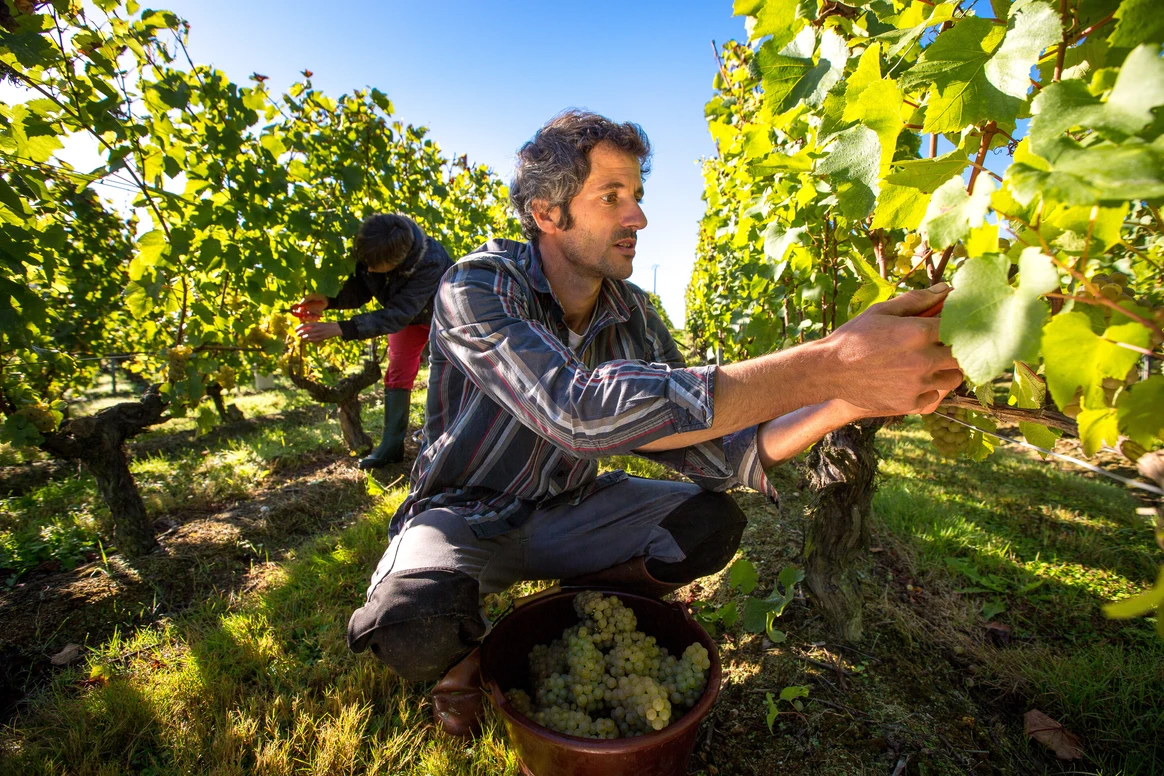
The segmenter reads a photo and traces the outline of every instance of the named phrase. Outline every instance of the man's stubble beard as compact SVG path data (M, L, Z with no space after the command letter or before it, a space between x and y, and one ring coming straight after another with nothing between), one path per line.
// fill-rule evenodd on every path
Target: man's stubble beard
M633 258L624 269L620 262L616 263L605 255L616 242L636 236L636 229L619 229L609 241L593 239L575 225L565 233L575 233L562 242L561 247L563 256L576 272L585 276L614 280L627 280L633 272ZM601 246L596 265L587 259L594 255L596 243Z

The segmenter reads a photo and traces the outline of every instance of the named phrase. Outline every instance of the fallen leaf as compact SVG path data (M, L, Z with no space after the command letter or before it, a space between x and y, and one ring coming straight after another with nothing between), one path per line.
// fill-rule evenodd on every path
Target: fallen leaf
M1077 760L1083 757L1084 753L1079 739L1058 722L1040 711L1036 710L1029 710L1024 716L1024 732L1035 740L1053 751L1058 759L1065 760Z
M65 646L57 653L50 658L51 664L55 666L65 666L77 661L81 657L82 645L71 643Z
M1012 639L1012 631L1010 626L996 622L989 622L984 624L985 636L987 641L995 646L1003 647L1009 645Z

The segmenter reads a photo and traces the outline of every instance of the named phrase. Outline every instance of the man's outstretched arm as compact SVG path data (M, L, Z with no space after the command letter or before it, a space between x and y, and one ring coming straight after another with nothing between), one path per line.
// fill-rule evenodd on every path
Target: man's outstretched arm
M949 350L938 341L938 319L914 317L945 299L946 287L914 292L874 306L822 340L719 368L716 374L713 423L706 429L675 434L654 440L638 449L648 453L689 446L761 423L758 451L765 466L787 460L832 430L860 417L897 415L932 412L948 392L960 385L963 377Z

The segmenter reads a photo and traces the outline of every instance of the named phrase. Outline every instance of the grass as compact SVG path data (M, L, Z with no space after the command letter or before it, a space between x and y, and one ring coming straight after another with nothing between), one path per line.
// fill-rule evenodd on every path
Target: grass
M214 599L189 617L111 641L92 652L86 666L60 675L5 760L4 772L89 774L137 772L338 773L517 773L516 763L493 725L472 747L437 745L416 692L373 661L351 659L344 637L348 602L358 599L369 569L382 552L389 519L405 491L396 487L356 525L336 535L321 537L302 548L295 560L265 573L256 592L240 600Z
M953 646L968 629L971 635L983 624L983 610L990 606L995 619L1012 628L1018 644L1013 648L995 649L963 642L987 666L992 685L1025 694L1031 702L1077 730L1086 730L1097 745L1091 750L1102 773L1164 773L1164 750L1157 736L1164 727L1164 646L1154 633L1153 617L1121 622L1104 619L1101 604L1140 592L1154 580L1164 556L1155 542L1152 525L1135 511L1140 504L1125 488L1056 468L1025 455L996 455L981 464L943 462L933 456L918 425L913 424L884 438L883 480L874 506L887 534L902 551L906 570L922 589L936 588L929 602L944 619L921 616L919 626L950 631L937 637Z
M1164 650L1147 619L1111 623L1098 612L1101 602L1138 592L1153 580L1162 555L1127 492L1025 456L1003 453L981 464L946 463L931 452L918 425L909 423L880 435L883 458L867 610L870 638L857 648L838 645L805 599L795 600L779 623L789 641L776 645L731 625L718 639L727 681L692 762L692 774L764 774L782 770L819 774L888 773L906 756L909 774L1024 773L1164 774ZM53 672L0 734L0 773L89 774L286 773L517 774L517 762L495 717L472 744L450 739L432 728L426 687L405 685L369 655L351 656L344 641L345 623L386 543L388 520L405 491L396 486L374 500L347 501L353 518L297 544L279 559L236 568L237 580L182 611L92 642L83 664ZM133 464L153 510L189 511L272 492L314 456L342 457L335 420L305 424L283 420L212 444L158 449ZM758 594L769 592L781 567L796 563L804 527L794 473L778 471L784 503L778 512L753 493L738 496L751 521L740 552L760 570ZM21 495L18 520L40 519L62 509L75 509L77 525L95 519L94 493L72 480L54 480ZM1022 735L1021 714L1030 707L1044 710L1083 738L1088 760L1063 767ZM765 696L792 684L811 688L802 713L785 704L769 733ZM720 573L680 592L692 600L743 603ZM622 458L605 462L647 477L666 474L653 462ZM279 521L306 520L307 498L287 496ZM994 643L985 636L985 613L1012 630L1010 643ZM522 586L488 602L492 613L534 586ZM369 431L378 432L380 407L374 403L364 414ZM336 488L363 488L358 478L337 482Z
M335 417L323 418L322 409L299 391L282 389L258 393L236 393L228 397L249 418L260 419L257 425L247 424L239 435L231 437L229 429L203 437L196 436L196 424L192 418L175 418L151 428L131 441L129 447L134 456L130 468L149 513L156 515L205 510L247 498L275 471L291 469L322 454L345 455ZM100 544L101 536L109 537L111 520L93 479L75 466L60 466L60 471L44 469L43 484L18 488L0 500L0 579L11 586L29 571L44 566L70 569L108 548ZM383 421L379 407L364 405L361 418L371 433L378 434ZM86 415L125 398L100 393L80 410ZM304 422L280 422L276 418L297 414ZM423 404L412 409L423 418ZM275 415L276 421L261 421Z

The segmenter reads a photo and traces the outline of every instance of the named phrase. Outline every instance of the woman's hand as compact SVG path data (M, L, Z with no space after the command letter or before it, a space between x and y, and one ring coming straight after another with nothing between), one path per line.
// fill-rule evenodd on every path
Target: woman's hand
M304 321L314 321L318 320L321 314L328 306L328 299L325 295L318 293L309 293L301 301L291 307L292 313Z
M302 341L309 342L320 342L332 338L341 336L342 332L338 323L330 322L325 323L313 322L301 323L296 327L295 331L297 335Z

